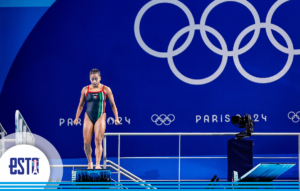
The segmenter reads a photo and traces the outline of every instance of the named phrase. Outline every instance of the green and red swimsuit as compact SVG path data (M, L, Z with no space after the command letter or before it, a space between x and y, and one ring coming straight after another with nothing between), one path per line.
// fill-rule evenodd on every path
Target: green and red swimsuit
M88 85L88 90L86 94L86 103L87 101L86 113L94 125L98 119L105 113L106 99L106 95L104 91L104 86L105 88L104 84L103 87L101 91L97 92L91 92L89 91L89 87Z

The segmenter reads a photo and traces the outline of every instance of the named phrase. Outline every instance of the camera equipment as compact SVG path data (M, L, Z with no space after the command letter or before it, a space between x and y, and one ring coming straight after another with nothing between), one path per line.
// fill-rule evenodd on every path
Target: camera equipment
M244 128L246 129L240 132L240 133L236 135L236 139L240 140L244 140L243 139L251 136L251 132L252 134L254 131L254 127L255 123L254 122L249 114L245 114L245 115L241 117L242 116L232 116L231 118L232 124L240 128Z

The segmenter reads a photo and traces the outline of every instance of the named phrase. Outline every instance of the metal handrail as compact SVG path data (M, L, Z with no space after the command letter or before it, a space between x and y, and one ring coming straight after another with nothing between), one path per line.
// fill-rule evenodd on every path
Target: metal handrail
M180 159L178 158L185 159L227 159L227 157L120 157L120 159ZM298 159L298 157L252 157L255 159Z
M126 173L128 174L126 175L130 174L128 175L136 179L135 180L137 183L138 181L146 183L145 182L145 181L141 179L132 173L121 167L120 166L120 170L121 170ZM106 161L115 167L118 166L118 165L113 162L109 160ZM146 184L148 186L152 186L150 184ZM154 189L156 189L155 187Z
M8 134L7 133L3 127L1 123L0 124L0 132L4 132L4 136Z
M187 136L234 136L240 132L224 132L222 133L105 133L104 137L105 136L119 136L117 135L124 136L180 136L178 135ZM279 132L277 133L252 133L251 136L299 136L300 134L300 133L287 133Z
M2 156L6 150L5 147L5 137L7 134L7 133L1 123L0 124L0 144L1 142L0 146L1 144L0 151L0 157L2 157Z
M209 182L212 180L210 179L184 179L186 180L181 180L181 182ZM153 179L155 180L148 179L150 180L144 180L150 183L153 182L176 182L179 180L161 180ZM275 180L277 179L273 180L275 182L298 182L298 180ZM219 179L220 182L227 182L227 179ZM132 180L121 180L124 182L129 182Z
M120 170L121 170L128 174L132 177L136 179L138 181L146 182L144 181L132 173L121 167L120 166ZM112 165L112 166L117 167L118 165L113 162L109 160L106 161Z
M18 126L18 122L20 121L16 120L20 118L18 117L21 116L22 117L22 121L25 123L27 131L28 129L30 133L30 134L33 139L34 143L35 141L35 139L29 127L24 118L18 109L17 111L16 109L15 116L15 121L16 119L15 123L16 127ZM16 137L17 135L18 131L17 133L16 131ZM17 136L16 139L17 141Z
M181 136L234 136L239 133L237 132L230 132L210 133L201 133L195 132L197 133L106 133L104 134L103 143L103 165L105 169L107 165L107 145L106 140L107 136L118 136L118 170L117 168L118 174L118 182L121 182L120 177L121 173L120 168L120 158L125 159L134 158L132 157L121 157L120 154L120 144L121 136L179 136L179 155L180 156L176 157L179 161L178 176L178 180L180 183L180 162L181 158L202 158L203 160L203 157L181 157ZM266 159L298 159L298 164L300 164L300 137L300 133L283 133L278 132L280 133L252 133L251 136L298 136L298 157L255 157L253 158ZM150 157L153 158L158 158L173 159L173 157ZM300 165L299 166L298 173L298 178L300 182ZM204 157L207 158L228 158L226 157ZM151 158L149 157L133 157L136 158Z
M137 182L141 182L140 181L133 178L129 175L123 172L120 172L121 174L130 179L131 179L131 181ZM117 170L115 167L111 166L112 169ZM144 186L146 185L144 184L139 184L140 186ZM149 186L149 184L145 184L148 186ZM147 187L146 189L151 189ZM157 189L155 188L154 188L152 189ZM141 183L143 183L142 181Z

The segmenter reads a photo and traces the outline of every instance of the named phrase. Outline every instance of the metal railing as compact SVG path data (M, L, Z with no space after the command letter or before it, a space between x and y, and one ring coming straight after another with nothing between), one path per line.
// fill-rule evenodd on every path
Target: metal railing
M122 172L119 173L126 177L131 181L135 182L139 182L142 183L138 185L142 186L151 186L151 184L142 184L147 182L143 180L138 177L125 169L121 167ZM50 165L51 168L72 168L74 170L75 170L74 168L83 167L87 168L89 166L87 165ZM117 171L117 165L113 162L109 160L106 161L112 165L106 165L105 168L106 169L107 167L112 169L116 171ZM111 174L114 174L119 172L111 172ZM104 167L104 165L99 165L102 167ZM93 165L94 168L97 165ZM151 189L147 187L146 187L146 189ZM153 189L157 189L155 188L150 188Z
M17 111L16 109L15 116L15 126L16 140L15 138L16 145L22 144L26 144L34 146L35 144L35 139L31 131L24 118L18 109Z
M6 150L5 147L5 143L10 142L14 142L17 144L15 145L22 144L29 144L34 146L35 142L35 141L34 137L32 133L19 110L16 110L15 115L15 131L16 129L15 135L15 139L8 139L4 137L8 134L7 133L1 124L0 122L0 159Z
M3 127L1 123L0 124L0 159L6 150L5 149L5 137L7 134L7 133Z
M180 160L183 159L215 159L228 158L226 157L181 157L181 136L234 136L238 133L228 132L229 133L224 132L226 133L105 133L103 140L103 165L105 170L107 166L107 162L112 162L108 160L107 159L107 144L106 142L107 136L118 136L118 162L117 166L118 166L117 170L118 174L118 182L122 181L121 180L120 176L121 174L120 159L178 159L179 161L178 172L178 179L179 183L181 181L180 176ZM120 156L121 144L121 136L178 136L179 138L179 156L177 157L122 157ZM254 159L298 159L298 164L300 164L300 133L252 133L251 137L252 136L298 136L298 157L254 157ZM298 178L300 182L300 165L298 165Z

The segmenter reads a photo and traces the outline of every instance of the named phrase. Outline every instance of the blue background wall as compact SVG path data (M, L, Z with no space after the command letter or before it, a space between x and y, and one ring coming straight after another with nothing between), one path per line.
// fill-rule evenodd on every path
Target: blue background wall
M299 132L299 123L295 123L287 117L290 111L298 112L300 89L300 73L299 56L295 54L290 68L283 77L271 83L255 83L242 76L237 69L231 56L225 68L218 78L209 83L201 85L193 85L183 82L174 75L169 66L167 58L159 58L146 53L138 43L134 31L134 24L138 12L149 0L127 1L75 1L58 0L50 8L46 6L32 7L0 7L0 59L0 121L9 133L14 133L14 113L16 109L20 110L33 132L48 139L57 149L63 158L84 158L82 131L82 125L74 126L68 124L68 120L74 119L82 88L89 84L89 71L93 68L97 68L101 71L102 83L108 86L112 89L122 122L120 126L108 124L106 132L236 132L241 131L225 119L232 115L250 113L256 120L255 132ZM150 8L143 16L140 27L142 38L148 46L157 51L166 51L173 36L181 29L189 25L187 17L184 12L174 5L163 3ZM243 67L250 74L259 77L268 77L277 74L285 65L288 55L275 48L267 37L265 29L261 29L258 39L251 49L238 57ZM232 50L235 41L240 33L255 22L251 13L244 5L234 2L227 2L219 5L210 12L206 24L216 30L223 36L229 50ZM196 30L193 40L186 50L173 58L177 69L185 76L198 79L207 77L214 73L220 65L222 57L209 49L204 43L198 30ZM121 156L178 156L178 137L123 137ZM182 155L190 156L201 155L226 155L226 144L229 137L182 137ZM299 28L298 21L300 17L297 10L300 5L299 1L293 0L282 4L275 12L271 22L280 27L289 35L295 49L300 48ZM255 154L297 154L297 137L254 137L255 146L254 150ZM205 9L212 1L208 0L195 1L185 0L181 2L187 6L197 25ZM263 24L269 10L276 0L249 0L258 13ZM157 125L150 119L153 114L173 114L176 119L169 125ZM108 138L108 156L117 156L117 138ZM207 32L209 39L216 47L222 48L215 36ZM273 31L275 39L286 48L286 43L281 35ZM175 49L181 46L187 37L187 32L175 43ZM247 44L253 35L253 30L242 40L241 47ZM107 117L114 117L111 108L107 105ZM217 122L211 119L217 115ZM201 120L196 121L197 116L201 116ZM130 118L130 124L124 120Z

